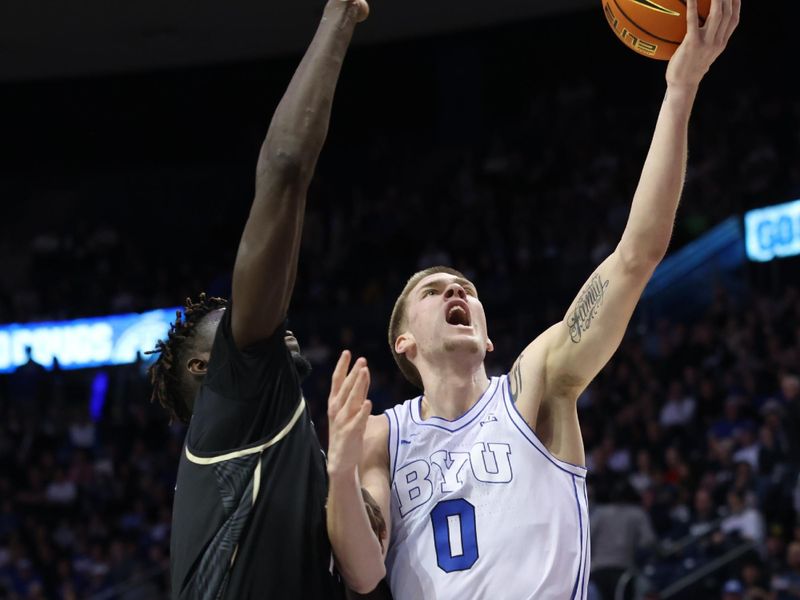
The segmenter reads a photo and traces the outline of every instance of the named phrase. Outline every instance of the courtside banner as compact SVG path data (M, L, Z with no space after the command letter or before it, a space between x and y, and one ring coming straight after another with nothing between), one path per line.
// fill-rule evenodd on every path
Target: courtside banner
M759 209L747 212L744 217L745 227L745 238L747 255L750 260L760 262L766 262L779 258L800 255L800 200Z
M66 321L0 325L0 373L10 372L27 362L26 348L31 347L33 360L49 369L53 367L53 360L57 359L62 369L75 369L114 365L129 364L136 361L137 352L142 353L154 349L157 340L166 336L170 322L174 321L178 308L155 310L140 314L128 314Z

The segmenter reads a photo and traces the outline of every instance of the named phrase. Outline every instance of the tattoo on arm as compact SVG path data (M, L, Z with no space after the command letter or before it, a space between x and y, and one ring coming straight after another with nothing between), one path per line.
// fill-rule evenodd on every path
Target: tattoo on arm
M609 284L609 280L603 280L599 274L595 274L583 290L577 300L574 311L569 317L567 324L572 342L576 343L580 343L583 333L589 329L594 318L596 317L603 302L606 290Z
M521 355L514 364L509 374L510 387L512 403L516 403L519 396L522 390L521 363L524 355Z

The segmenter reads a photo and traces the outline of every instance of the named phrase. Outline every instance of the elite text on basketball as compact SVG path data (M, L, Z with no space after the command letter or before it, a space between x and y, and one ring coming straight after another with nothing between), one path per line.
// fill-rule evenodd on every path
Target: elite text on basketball
M610 4L607 1L604 5L604 10L607 19L614 31L621 40L629 44L636 51L648 56L654 56L658 49L658 45L642 39L632 33L625 27L620 27L619 19L615 14Z

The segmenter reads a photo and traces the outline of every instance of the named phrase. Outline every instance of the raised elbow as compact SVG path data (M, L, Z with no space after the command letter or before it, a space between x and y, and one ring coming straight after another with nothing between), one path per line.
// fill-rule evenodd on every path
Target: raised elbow
M637 274L651 274L666 255L667 245L657 244L645 244L630 246L631 245L620 244L617 249L617 254L623 266L627 272Z
M302 151L289 145L272 143L264 145L259 156L257 167L257 179L267 178L288 182L295 182L310 178L312 167L309 160Z

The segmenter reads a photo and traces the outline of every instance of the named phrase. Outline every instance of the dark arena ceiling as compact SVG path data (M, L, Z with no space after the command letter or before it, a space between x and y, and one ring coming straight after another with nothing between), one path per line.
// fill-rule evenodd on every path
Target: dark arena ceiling
M322 6L322 0L232 0L191 0L119 2L104 0L85 0L61 3L50 0L0 2L0 81L57 78L238 61L295 53L303 48L314 28ZM594 7L600 12L600 0L372 0L372 17L358 30L356 44L396 40L448 31L455 31L531 18L538 15Z

